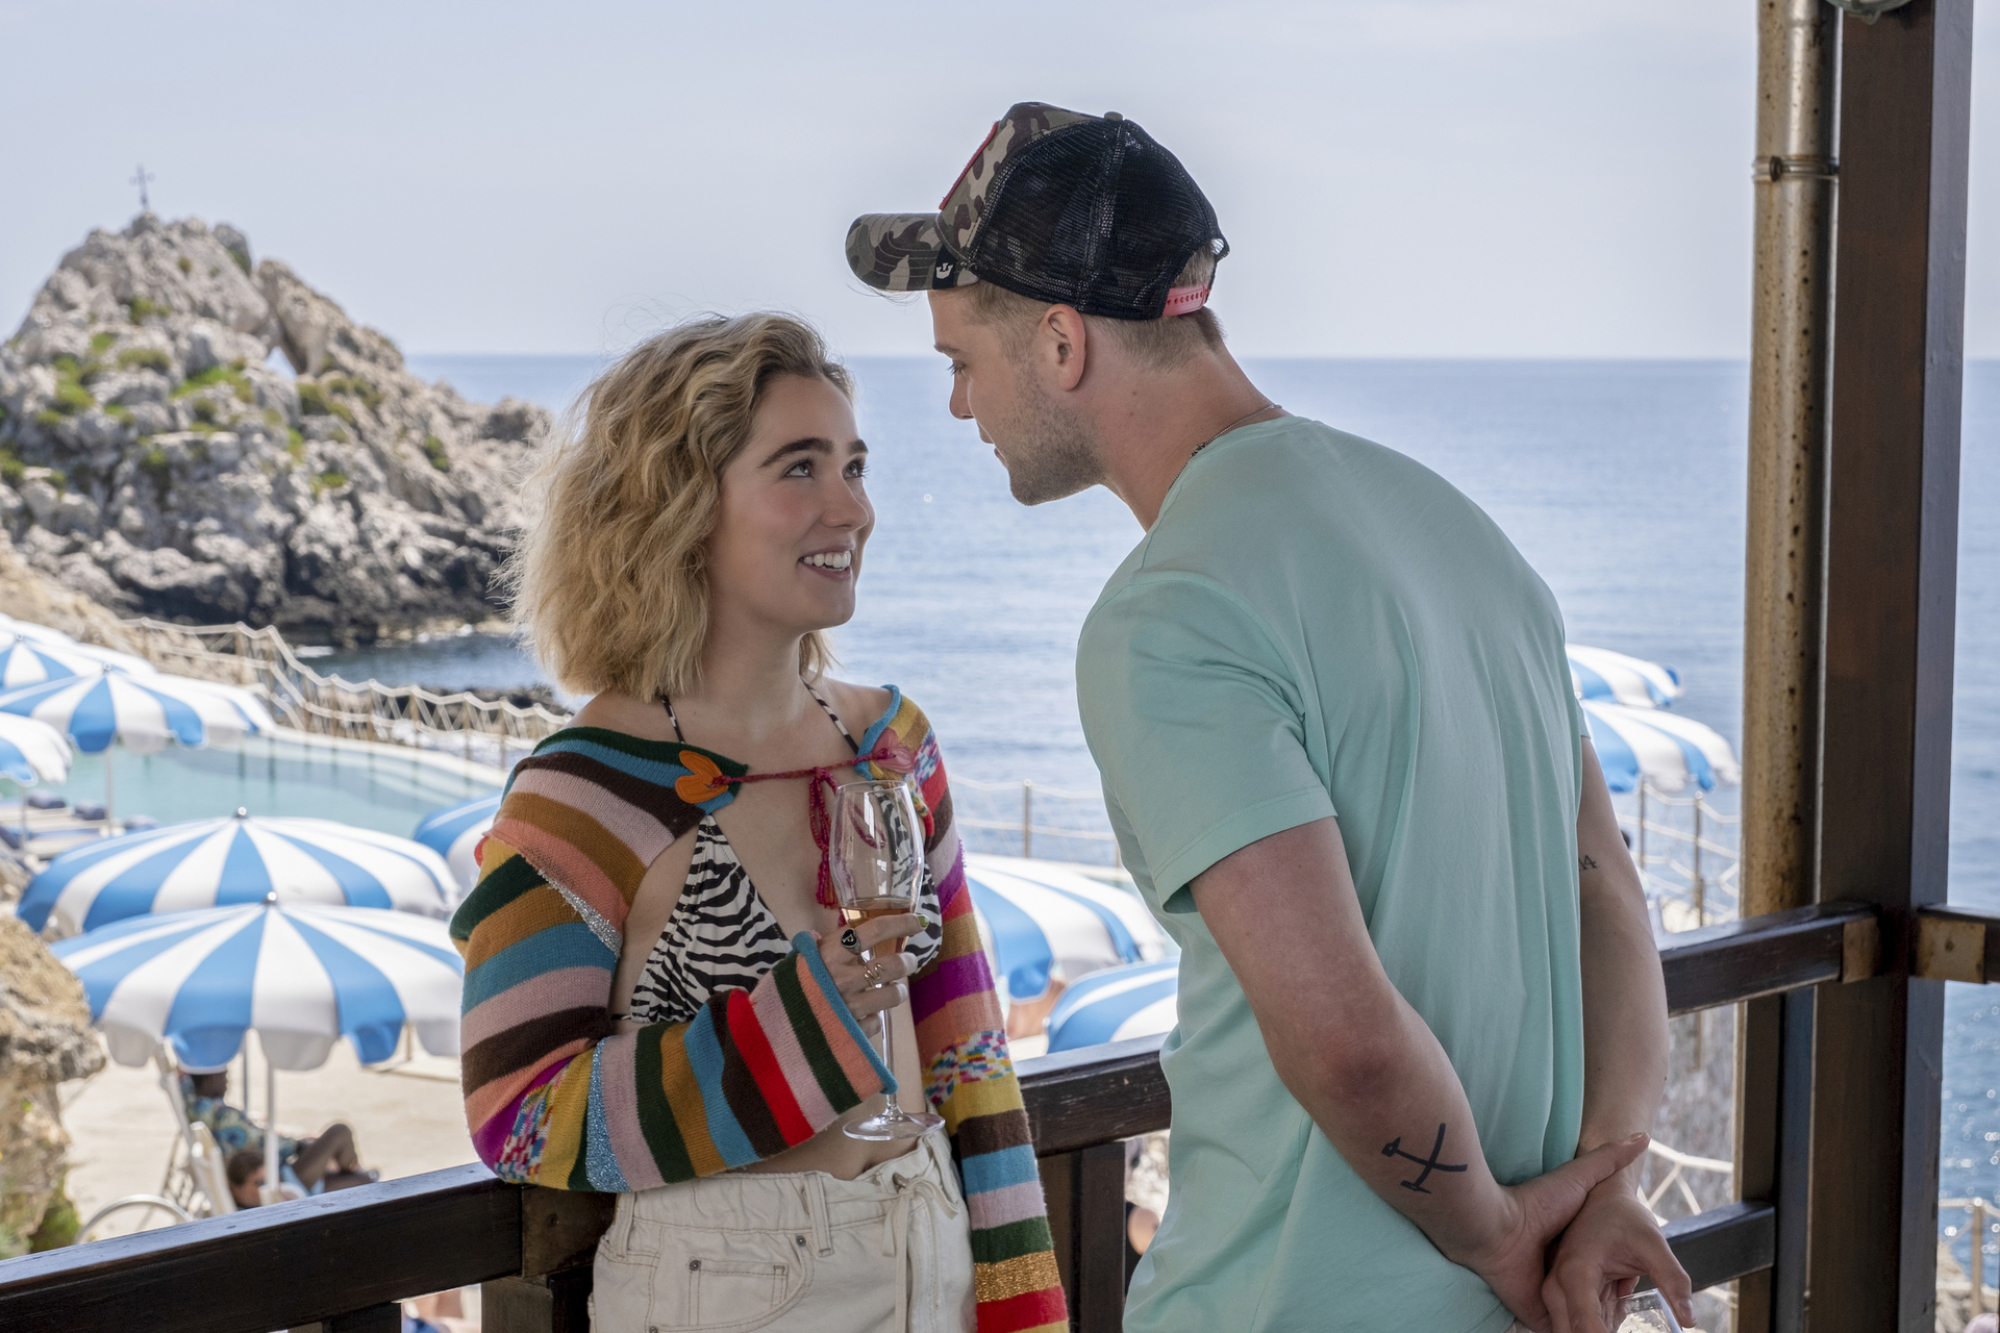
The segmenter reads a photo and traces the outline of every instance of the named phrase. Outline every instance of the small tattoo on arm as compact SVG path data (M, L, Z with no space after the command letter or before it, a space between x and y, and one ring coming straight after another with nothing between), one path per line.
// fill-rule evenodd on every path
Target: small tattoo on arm
M1579 860L1580 870L1594 870L1598 868L1598 863L1591 857L1587 855L1580 855Z
M1402 1186L1415 1192L1430 1193L1424 1183L1434 1171L1456 1173L1468 1170L1467 1164L1445 1164L1440 1161L1442 1147L1446 1132L1446 1125L1441 1123L1438 1128L1436 1141L1429 1158L1420 1157L1400 1148L1400 1137L1389 1142L1383 1149L1384 1157L1402 1157L1423 1167L1415 1179L1400 1182Z

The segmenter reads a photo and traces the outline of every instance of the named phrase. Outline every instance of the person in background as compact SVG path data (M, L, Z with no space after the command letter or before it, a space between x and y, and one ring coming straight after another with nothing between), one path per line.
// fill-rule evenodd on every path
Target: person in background
M336 1121L316 1136L305 1140L279 1136L279 1158L284 1178L312 1194L372 1183L380 1179L380 1171L360 1167L351 1127ZM182 1096L191 1118L206 1124L218 1147L227 1155L250 1150L262 1157L265 1131L243 1111L227 1102L228 1074L223 1070L206 1073L181 1073Z
M1079 710L1127 868L1181 952L1178 1023L1162 1050L1173 1102L1168 1207L1130 1286L1128 1332L1427 1329L1498 1333L1510 1326L1601 1333L1600 1299L1650 1274L1687 1320L1689 1282L1635 1191L1636 1165L1664 1090L1668 1049L1664 987L1644 899L1572 691L1556 599L1494 523L1453 486L1401 454L1283 411L1234 362L1207 302L1226 244L1210 204L1178 159L1131 121L1022 102L1001 117L934 213L864 215L849 228L846 255L856 276L880 290L927 291L937 350L950 360L950 410L993 446L1018 501L1038 505L1102 484L1127 504L1145 533L1085 619L1076 660ZM1307 219L1289 244L1325 248L1326 237Z
M239 1210L263 1205L263 1191L266 1179L265 1160L260 1150L243 1148L229 1153L225 1161L225 1174L231 1198ZM280 1202L306 1197L305 1190L287 1181L280 1186Z

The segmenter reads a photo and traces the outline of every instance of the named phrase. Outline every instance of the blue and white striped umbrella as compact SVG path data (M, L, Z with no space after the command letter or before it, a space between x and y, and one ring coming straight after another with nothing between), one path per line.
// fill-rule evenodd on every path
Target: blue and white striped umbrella
M993 953L996 973L1012 1002L1032 1000L1045 996L1052 978L1071 985L1092 973L1124 963L1158 959L1168 952L1168 941L1137 895L1049 862L984 854L968 854L964 860L977 918Z
M71 659L81 658L87 662L92 673L105 665L130 674L158 675L158 669L153 663L137 655L82 642L67 634L51 627L0 615L0 637L11 636L26 640L33 646L53 650Z
M105 668L105 663L64 646L21 635L11 630L0 628L0 689L11 689L52 680L97 674Z
M1593 746L1612 792L1634 791L1642 776L1650 788L1670 794L1683 790L1691 781L1705 792L1719 783L1732 784L1740 781L1740 769L1727 739L1699 722L1659 709L1630 707L1584 698L1582 705Z
M247 1030L256 1030L264 1054L275 1069L306 1070L321 1066L338 1038L348 1037L363 1063L379 1063L393 1055L405 1023L411 1024L427 1052L457 1055L462 963L443 922L394 911L271 902L133 918L54 944L50 950L83 981L95 1025L104 1033L112 1057L123 1065L142 1066L160 1042L169 1042L182 1066L192 1071L223 1069L236 1054Z
M0 713L0 774L23 786L33 785L40 780L58 784L66 780L72 757L70 742L59 730L35 719Z
M478 842L493 825L501 799L501 793L485 796L432 811L421 820L412 834L413 838L444 858L462 893L469 892L478 878L478 868L475 853Z
M1177 1023L1178 958L1166 958L1159 961L1127 965L1098 972L1069 987L1052 1009L1047 1025L1049 1053L1167 1032Z
M100 840L56 856L29 884L16 911L38 933L52 914L64 935L86 932L129 917L222 905L262 903L273 892L283 904L311 903L395 909L441 919L455 899L450 871L438 854L411 840L322 819L251 817L241 809L232 817L185 822Z
M1567 651L1573 686L1579 699L1621 704L1633 707L1667 707L1685 691L1679 677L1672 668L1617 652L1578 645L1568 645Z
M172 739L187 747L230 741L274 728L275 723L257 696L240 688L159 673L143 675L106 669L93 674L49 681L0 693L0 711L39 719L67 733L86 754L105 751L115 739L139 754L159 751Z

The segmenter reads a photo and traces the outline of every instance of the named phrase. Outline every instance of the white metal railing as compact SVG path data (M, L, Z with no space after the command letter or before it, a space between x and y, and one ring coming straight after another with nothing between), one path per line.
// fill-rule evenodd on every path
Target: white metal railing
M1687 1154L1654 1141L1648 1147L1649 1154L1671 1167L1654 1185L1650 1193L1641 1190L1642 1200L1657 1220L1664 1224L1667 1219L1660 1214L1660 1202L1677 1186L1677 1193L1690 1215L1702 1212L1704 1207L1689 1185L1689 1173L1732 1176L1735 1169L1732 1162Z
M956 777L951 780L955 821L961 829L975 829L1018 834L1021 857L1032 859L1037 838L1075 840L1094 845L1109 844L1113 865L1122 863L1115 835L1109 831L1100 792L1070 790L1037 784L1031 780L992 782ZM1057 810L1068 810L1089 823L1049 822L1051 805ZM1018 797L1018 817L1010 807Z
M521 707L505 699L487 700L468 692L437 694L415 685L389 686L372 679L358 682L322 675L302 663L276 628L253 629L243 624L189 627L143 618L121 622L141 656L168 671L250 688L266 699L277 717L300 731L433 749L462 749L465 758L473 759L478 737L498 748L498 767L506 768L512 741L529 746L569 723L569 713L537 703Z
M1650 900L1677 902L1691 913L1694 926L1735 919L1738 914L1738 851L1735 845L1741 817L1719 811L1703 792L1690 797L1668 796L1642 780L1637 791L1637 817L1633 824L1633 856Z

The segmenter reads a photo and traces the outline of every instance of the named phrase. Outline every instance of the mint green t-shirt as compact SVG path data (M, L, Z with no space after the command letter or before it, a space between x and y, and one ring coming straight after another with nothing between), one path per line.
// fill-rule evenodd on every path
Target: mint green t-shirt
M1550 591L1486 514L1440 477L1396 452L1304 419L1286 418L1233 431L1196 455L1169 491L1157 521L1108 582L1082 629L1077 669L1080 710L1124 857L1152 910L1181 947L1179 1021L1162 1051L1173 1100L1169 1207L1128 1296L1127 1333L1324 1330L1498 1333L1511 1317L1477 1275L1444 1259L1419 1229L1365 1186L1278 1078L1244 994L1185 888L1229 853L1285 829L1336 815L1369 933L1389 977L1442 1043L1467 1093L1487 1162L1502 1183L1518 1183L1571 1159L1579 1133L1583 1081L1576 841L1582 720L1569 680L1561 615Z

